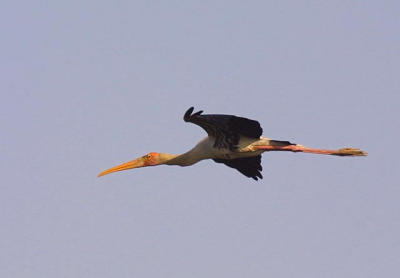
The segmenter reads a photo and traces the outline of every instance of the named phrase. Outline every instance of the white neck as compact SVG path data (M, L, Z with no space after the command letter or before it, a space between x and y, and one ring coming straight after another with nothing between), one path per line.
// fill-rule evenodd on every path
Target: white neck
M186 153L178 155L169 155L170 159L164 164L168 165L171 165L188 166L192 165L203 159L195 153L191 151L186 152Z
M189 166L194 164L202 160L207 159L212 157L212 152L211 150L212 142L210 142L208 137L206 137L195 146L194 148L187 152L180 155L169 155L170 159L164 164L169 165Z

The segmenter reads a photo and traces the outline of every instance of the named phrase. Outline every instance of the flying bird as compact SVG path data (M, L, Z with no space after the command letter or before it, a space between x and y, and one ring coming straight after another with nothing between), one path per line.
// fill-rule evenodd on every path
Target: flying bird
M183 116L184 121L198 125L206 131L208 136L203 139L192 149L182 154L173 154L152 152L134 160L122 164L101 172L98 177L111 173L119 171L148 166L167 165L189 166L206 159L212 159L217 163L221 163L237 170L244 175L255 180L262 179L261 155L265 152L274 151L286 151L341 156L366 156L368 153L356 148L342 148L337 150L333 150L310 148L287 141L274 140L261 136L263 131L258 121L232 115L214 114L202 114L203 110L193 113L194 108L190 107Z

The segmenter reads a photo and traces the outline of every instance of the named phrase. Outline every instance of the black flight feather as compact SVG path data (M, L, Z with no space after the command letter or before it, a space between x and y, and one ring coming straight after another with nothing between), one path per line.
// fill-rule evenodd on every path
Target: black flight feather
M202 115L203 110L192 114L194 108L190 107L186 112L184 116L184 121L193 123L203 128L208 134L210 136L215 138L215 142L214 147L221 148L226 148L232 150L236 149L241 136L257 139L262 135L262 129L258 121L232 115L214 114Z
M213 159L214 161L218 163L222 163L232 168L234 168L247 177L251 178L257 181L259 177L261 180L263 177L261 173L262 169L261 162L261 155L257 155L259 156L251 157L234 159L230 160L222 159Z

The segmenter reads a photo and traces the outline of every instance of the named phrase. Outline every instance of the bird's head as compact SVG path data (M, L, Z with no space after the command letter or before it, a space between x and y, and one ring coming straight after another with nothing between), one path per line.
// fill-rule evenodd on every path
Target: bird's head
M141 157L106 170L102 172L97 176L99 177L104 176L104 175L119 171L126 170L143 167L160 165L166 163L169 159L167 154L159 153L155 152L151 152Z

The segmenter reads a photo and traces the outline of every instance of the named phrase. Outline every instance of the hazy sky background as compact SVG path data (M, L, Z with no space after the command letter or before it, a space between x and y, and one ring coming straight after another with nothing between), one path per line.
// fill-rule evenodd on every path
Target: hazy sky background
M0 198L0 277L183 277L398 277L400 270L400 165L399 161L400 75L400 1L284 1L6 1L1 5L0 140L1 191ZM234 114L260 120L266 137L291 141L313 147L359 147L369 152L367 158L348 158L286 153L263 154L264 179L256 182L223 165L208 160L187 168L163 166L133 170L96 178L100 171L152 151L178 153L186 151L206 135L203 130L182 120L183 114L190 105L210 113Z

